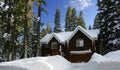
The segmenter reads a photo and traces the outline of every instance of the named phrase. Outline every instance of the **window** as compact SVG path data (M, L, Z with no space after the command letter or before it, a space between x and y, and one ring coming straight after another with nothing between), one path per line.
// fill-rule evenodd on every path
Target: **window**
M58 43L56 42L52 42L51 45L51 49L58 49Z
M82 39L77 39L76 42L76 47L83 47L84 45L84 40Z

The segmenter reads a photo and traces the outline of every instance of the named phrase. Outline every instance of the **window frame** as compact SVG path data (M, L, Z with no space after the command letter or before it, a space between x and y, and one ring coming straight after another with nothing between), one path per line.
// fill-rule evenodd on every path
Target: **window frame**
M51 49L58 49L58 43L56 42L52 42L51 45Z
M77 39L76 42L76 47L83 47L84 45L84 40L80 38L81 39Z

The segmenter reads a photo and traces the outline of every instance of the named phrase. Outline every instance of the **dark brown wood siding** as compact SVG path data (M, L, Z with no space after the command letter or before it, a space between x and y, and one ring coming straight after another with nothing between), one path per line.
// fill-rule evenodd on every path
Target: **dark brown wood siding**
M70 54L69 61L74 62L72 63L81 62L88 62L90 59L93 53L86 53L84 54Z
M50 46L49 48L48 44L42 44L42 48L41 53L42 56L46 56L50 55ZM47 46L46 47L46 45L47 45Z
M59 43L56 39L56 38L53 37L47 45L47 48L45 44L42 44L42 56L51 55L60 55L60 51L59 50L61 44L63 54L64 53L65 49L63 44ZM51 49L51 43L53 42L57 42L58 44L58 49Z
M67 59L72 62L88 62L90 59L95 50L95 45L96 47L95 42L95 41L90 40L85 34L80 31L78 31L70 40L68 44L69 44L68 46L66 41L65 45L62 44L58 42L56 38L53 37L48 44L46 48L45 46L47 45L43 44L42 45L42 54L46 56L47 55L59 55L60 53L59 49L54 50L52 49L51 48L51 43L53 42L57 42L59 47L61 44L62 48L62 51L64 55L63 56ZM84 46L82 47L76 47L76 40L79 39L83 39L84 41ZM82 51L89 50L89 48L92 52L84 53L80 53L74 54L76 53L70 53L70 51Z
M92 40L91 40L85 35L80 31L79 31L70 39L69 44L70 51L78 51L83 50L92 49ZM83 39L84 41L84 46L82 47L76 47L76 40L79 39Z
M94 42L91 41L93 40L91 40L84 34L80 31L79 31L70 39L69 43L69 47L68 51L69 49L69 56L66 56L70 58L68 60L72 62L85 62L89 61L93 53L95 48L94 47ZM82 47L76 47L76 40L79 39L83 39L84 41L84 46ZM89 48L92 52L80 54L79 52L79 54L71 53L70 52L71 51L80 51L89 50Z

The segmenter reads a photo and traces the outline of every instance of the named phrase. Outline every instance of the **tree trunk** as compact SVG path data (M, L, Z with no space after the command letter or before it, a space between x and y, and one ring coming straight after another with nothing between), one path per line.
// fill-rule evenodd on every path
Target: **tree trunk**
M41 6L38 6L38 18L40 18L38 21L37 32L38 43L37 46L38 50L37 48L37 56L41 55L40 54L40 48L41 50L40 45L40 29L41 19Z
M14 20L12 29L11 36L12 40L11 38L12 42L12 48L13 46L12 53L12 60L16 59L16 45L15 38L16 40L15 36L16 38L15 34L16 35L15 31L16 33L16 15L15 17L16 14L14 10Z
M25 46L24 53L24 57L27 58L28 45L27 44L28 40L27 42L28 38L27 40L28 33L27 30L28 32L28 26L27 28L28 24L28 20L27 15L28 7L27 6L28 0L25 0L25 18L24 31L24 48Z
M4 33L8 33L9 36L10 34L10 32L11 28L10 30L11 26L11 19L10 21L11 17L11 1L9 0L8 3L9 7L8 11L9 10L8 14L7 27L6 32ZM7 61L9 61L10 49L11 45L10 47L10 43L9 39L8 39L5 46L6 48L6 55Z

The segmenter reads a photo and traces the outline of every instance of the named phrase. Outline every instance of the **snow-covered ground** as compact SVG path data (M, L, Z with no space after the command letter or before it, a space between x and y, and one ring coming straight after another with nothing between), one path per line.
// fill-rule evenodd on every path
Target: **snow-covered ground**
M85 70L120 70L120 50L116 51L110 52L109 53L103 56L99 54L95 53L93 54L90 60L86 65L87 66L82 69Z
M88 63L83 63L85 62L79 63L72 63L68 61L61 56L57 55L56 56L40 57L35 57L29 58L18 60L7 62L0 63L0 70L120 70L120 50L112 52L111 52L103 56L100 55L96 53L94 53L92 57Z

